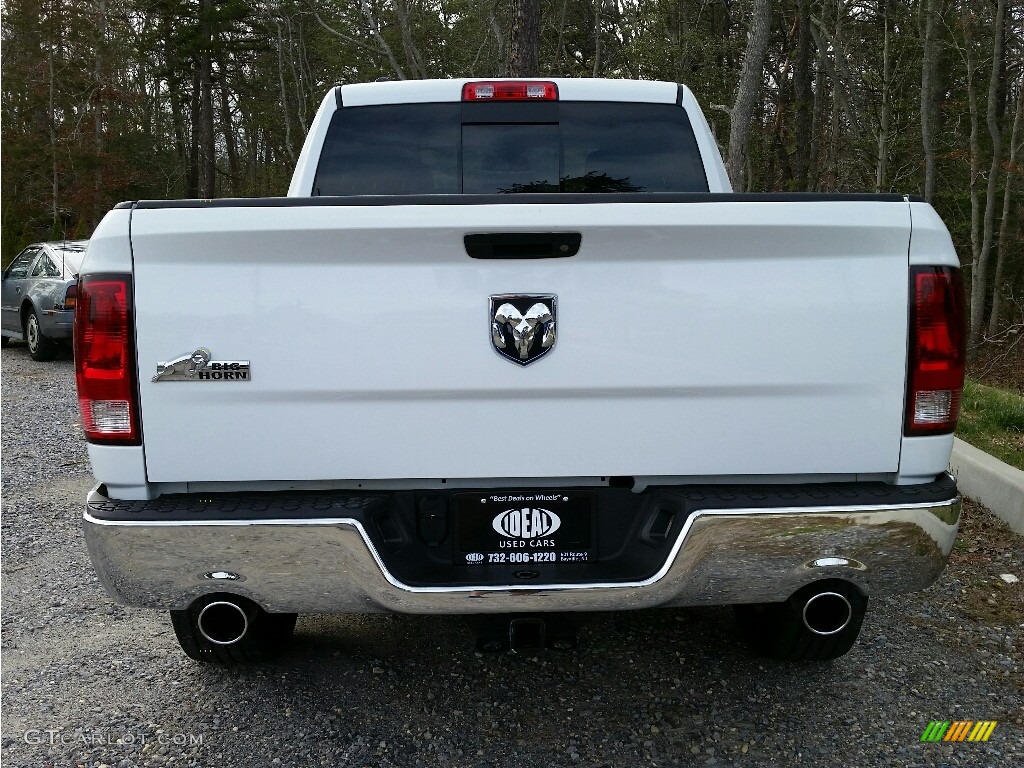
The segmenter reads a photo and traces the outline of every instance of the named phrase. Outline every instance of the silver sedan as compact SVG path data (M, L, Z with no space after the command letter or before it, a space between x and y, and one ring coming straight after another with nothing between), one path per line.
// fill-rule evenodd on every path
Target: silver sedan
M2 327L0 333L3 347L11 340L24 340L33 359L39 361L52 360L57 354L60 341L69 341L72 335L75 300L77 295L77 278L88 242L87 240L38 243L28 246L15 258L2 274Z

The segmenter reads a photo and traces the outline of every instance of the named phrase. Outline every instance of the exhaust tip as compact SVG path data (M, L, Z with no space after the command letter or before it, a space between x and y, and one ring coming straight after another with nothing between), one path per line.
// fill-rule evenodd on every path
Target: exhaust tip
M236 603L228 601L215 601L204 606L197 617L197 624L200 634L211 643L224 646L237 643L244 637L248 630L249 619L242 607Z
M848 626L852 618L853 610L849 600L843 595L837 592L825 591L816 594L809 598L804 605L802 613L803 622L807 629L820 636L829 636L839 633Z

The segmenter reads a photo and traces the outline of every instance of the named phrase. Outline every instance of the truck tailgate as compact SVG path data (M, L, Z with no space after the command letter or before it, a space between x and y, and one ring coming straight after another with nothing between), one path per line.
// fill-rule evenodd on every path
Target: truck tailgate
M282 204L138 207L132 217L138 369L147 472L150 482L407 478L522 478L636 475L684 476L895 472L899 463L906 355L910 215L907 203L878 201L750 202L725 198L722 202L337 205L292 200ZM491 339L489 296L497 294L557 294L557 344L542 359L522 368L496 354ZM462 240L467 233L579 232L580 252L569 258L480 260L468 257ZM205 347L215 360L251 361L250 381L153 382L158 366Z

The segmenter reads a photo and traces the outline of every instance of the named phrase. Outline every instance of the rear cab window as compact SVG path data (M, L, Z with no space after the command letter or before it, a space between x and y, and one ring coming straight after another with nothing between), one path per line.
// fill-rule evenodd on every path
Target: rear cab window
M333 115L318 166L313 195L521 194L526 193L669 193L708 192L708 183L694 133L685 110L676 104L606 102L509 102L501 103L443 103L342 107Z

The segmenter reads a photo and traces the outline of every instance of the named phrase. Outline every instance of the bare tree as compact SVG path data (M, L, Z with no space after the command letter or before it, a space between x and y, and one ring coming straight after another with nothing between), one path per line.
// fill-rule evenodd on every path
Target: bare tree
M415 78L423 79L427 77L426 67L423 62L422 54L414 41L409 8L405 0L394 0L394 10L398 19L403 48L408 66Z
M290 159L294 161L296 156L291 136L291 112L289 106L284 76L282 31L280 21L276 21L277 35L277 46L278 74L281 97L282 114L284 118L285 136L285 148Z
M875 186L876 192L884 192L887 184L888 158L888 143L890 124L891 56L890 33L891 21L890 17L889 0L878 0L878 11L882 18L884 27L883 44L883 64L879 126L877 134L877 148L876 179Z
M233 119L228 85L226 81L226 67L222 58L219 63L221 75L219 86L221 125L228 162L230 190L232 195L237 195L240 176L240 169L237 145L235 124Z
M306 117L308 97L306 85L308 81L304 68L305 60L305 45L302 22L293 24L291 16L285 14L284 19L287 26L288 34L288 44L290 67L293 82L295 86L294 93L296 104L296 115L303 138L309 130Z
M939 0L922 0L922 11L924 16L923 51L921 70L920 112L922 140L925 163L924 196L929 203L933 200L936 186L936 156L934 144L935 131L933 124L934 109L933 104L933 91L934 75L937 63L936 46L936 6Z
M359 6L369 27L369 31L386 56L396 75L402 80L406 79L406 75L398 62L392 49L383 36L378 19L374 15L373 10L369 3L364 0L359 0Z
M828 93L829 79L826 75L828 56L827 51L819 45L814 26L815 20L812 19L808 26L808 33L811 34L817 51L816 64L816 77L814 77L809 158L808 183L807 190L812 191L820 188L821 170L821 160L824 115L826 98Z
M492 0L488 10L488 24L495 37L498 51L498 61L501 62L501 69L497 74L503 77L508 71L508 58L505 38L497 19L497 10L498 0Z
M539 57L541 6L540 0L513 0L512 25L510 39L510 77L537 77L540 73Z
M212 0L203 0L200 30L201 44L199 56L200 119L201 175L201 196L206 199L211 199L216 196L216 155L212 98L212 78L213 42L212 25L213 7Z
M977 268L980 257L980 197L978 189L980 174L980 157L979 122L977 98L977 90L975 86L975 76L977 67L975 62L973 28L974 19L968 12L962 20L964 32L964 50L966 65L966 84L970 125L969 144L970 169L969 184L970 212L970 234L972 275Z
M51 237L57 237L63 229L60 216L59 199L60 188L59 179L60 160L58 150L55 101L56 78L54 60L54 44L48 48L48 117L49 139L51 154L51 180L52 202L51 206L52 220L52 226Z
M568 4L568 0L563 0L560 13L556 51L556 63L559 70L564 66L564 36L566 21L566 16Z
M1001 160L1002 140L998 116L998 100L1003 54L1004 25L1006 6L1006 0L998 0L993 31L993 52L989 83L986 120L993 147L987 188L982 243L972 275L969 345L974 346L981 340L987 294L987 270L993 240L994 214Z
M811 153L811 137L813 97L811 90L811 23L810 0L799 0L798 7L797 34L797 58L793 76L795 107L795 145L794 162L796 189L805 192L808 188Z
M746 51L734 104L730 112L730 132L728 150L727 170L734 187L742 190L743 184L746 152L750 129L750 121L762 80L763 69L769 40L772 6L771 0L755 0L750 19Z
M843 40L843 18L841 14L836 18L835 34L829 32L824 23L815 18L812 32L816 45L825 50L832 50L833 58L824 57L825 66L833 83L833 125L838 127L840 113L845 114L850 128L858 139L862 138L864 120L861 115L864 109L854 88L856 77L849 64L846 46ZM838 132L833 130L833 154L838 152Z
M1024 79L1018 86L1015 115L1012 126L1003 201L997 250L997 259L993 282L992 304L988 330L989 336L995 335L999 329L1004 273L1008 244L1010 211L1015 165L1018 151L1024 146L1024 142L1018 143L1019 132L1024 111Z
M92 223L98 223L103 214L104 180L103 168L104 164L103 154L105 148L103 123L105 106L104 89L105 84L103 55L107 30L107 15L106 0L99 0L96 7L98 18L94 60L93 89L94 144L96 155L94 179Z

